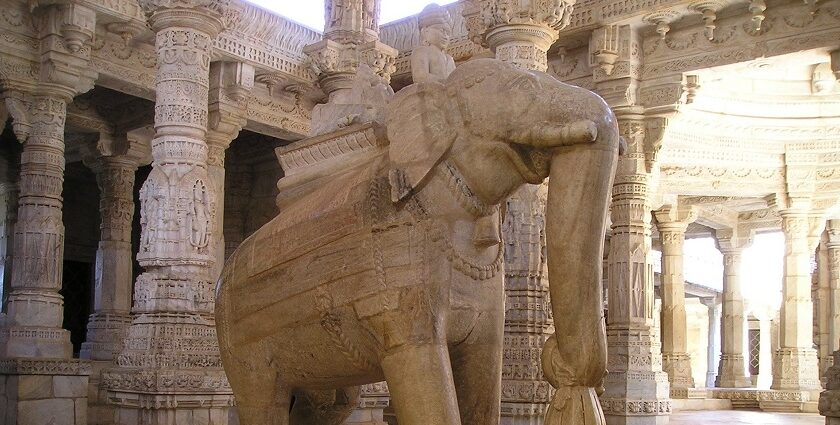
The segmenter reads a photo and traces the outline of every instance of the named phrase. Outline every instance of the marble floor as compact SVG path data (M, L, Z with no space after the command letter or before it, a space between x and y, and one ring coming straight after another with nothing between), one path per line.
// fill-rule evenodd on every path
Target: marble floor
M729 411L712 411L682 412L676 413L671 416L670 425L823 425L825 422L824 417L817 414L796 414L768 413L757 411L731 410Z

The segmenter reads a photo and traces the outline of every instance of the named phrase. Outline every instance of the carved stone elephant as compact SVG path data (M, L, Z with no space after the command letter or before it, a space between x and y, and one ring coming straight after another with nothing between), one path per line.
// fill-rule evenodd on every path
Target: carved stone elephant
M388 143L366 158L339 165L324 183L297 196L280 214L241 244L225 265L217 290L216 316L223 363L235 395L242 425L340 424L355 406L359 385L387 380L400 425L491 425L499 423L504 311L503 256L499 233L501 204L518 188L550 178L547 214L550 285L558 331L542 361L549 381L561 387L556 416L602 415L593 391L605 374L606 351L601 300L601 256L606 213L619 145L614 116L601 98L588 91L561 83L547 74L524 71L493 59L479 59L460 65L444 83L417 83L398 92L388 105L386 127ZM577 390L592 396L581 403Z

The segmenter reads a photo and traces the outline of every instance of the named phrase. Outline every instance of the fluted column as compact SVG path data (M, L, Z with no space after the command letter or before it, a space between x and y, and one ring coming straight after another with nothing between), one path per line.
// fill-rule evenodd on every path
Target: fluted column
M183 423L227 423L227 410L232 404L232 395L223 372L217 343L214 316L214 283L210 271L216 260L215 242L217 191L208 169L208 146L207 142L210 63L212 42L222 29L222 16L232 11L228 0L163 1L149 0L140 2L156 35L157 63L155 119L155 136L152 142L153 169L140 190L142 231L137 259L145 271L136 280L132 312L136 314L116 363L118 367L103 373L103 386L109 390L109 399L118 406L117 416L126 418L120 425L172 425Z
M503 237L505 244L505 281L506 303L504 359L502 382L502 424L530 424L540 422L550 403L553 390L544 377L540 357L545 341L554 332L548 289L545 231L545 204L549 188L545 183L540 185L527 185L518 191L509 199L504 220ZM547 51L558 38L559 29L566 25L572 6L561 0L509 4L508 13L493 13L500 6L496 0L477 0L467 3L464 12L467 29L472 40L490 48L498 59L524 69L542 72L547 70Z
M740 284L741 272L741 257L743 249L753 241L750 237L739 238L736 231L730 230L718 230L716 234L718 248L723 255L724 270L722 302L721 335L721 356L715 386L723 388L746 388L751 387L751 383L746 374L746 367L744 355L745 347L745 321L744 302Z
M691 370L691 359L687 351L687 325L685 305L685 282L683 272L683 248L687 226L697 218L697 212L690 208L680 208L673 206L666 206L655 212L662 248L661 292L662 308L661 338L662 342L663 370L668 374L671 387L670 394L672 398L687 398L689 388L695 388Z
M811 272L810 268L812 251L809 241L811 230L811 223L807 211L796 209L780 210L785 239L784 279L783 284L783 304L781 310L781 346L776 354L772 389L788 390L812 391L821 389L818 373L817 353L813 346L813 303L811 297Z
M651 257L651 226L650 177L646 170L644 150L645 124L639 115L621 115L619 119L619 128L629 147L628 151L620 158L615 179L611 209L612 231L608 264L608 289L609 311L607 324L608 362L608 373L605 384L606 389L601 399L608 425L661 423L663 416L671 413L668 375L662 371L661 345L654 329L654 272Z

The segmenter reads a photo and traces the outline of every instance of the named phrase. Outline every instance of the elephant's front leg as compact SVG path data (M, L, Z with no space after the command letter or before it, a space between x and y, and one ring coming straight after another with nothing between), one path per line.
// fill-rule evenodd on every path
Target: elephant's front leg
M474 328L467 339L451 349L451 359L462 424L467 425L498 425L500 419L504 311L500 307L497 311L483 312L479 315Z
M382 365L400 425L461 425L447 346L442 340L439 344L435 343L414 344L410 342L387 352L382 360Z

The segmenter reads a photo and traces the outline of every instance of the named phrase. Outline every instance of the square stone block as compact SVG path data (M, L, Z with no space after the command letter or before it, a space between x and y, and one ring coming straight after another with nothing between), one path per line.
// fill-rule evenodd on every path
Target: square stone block
M194 414L193 410L181 409L176 409L175 414L176 424L193 424Z
M115 415L117 418L117 423L121 425L135 425L139 423L139 417L138 410L134 409L129 409L123 408L117 410Z
M42 400L19 401L17 406L18 414L18 421L16 425L75 425L75 420L74 401L71 399L46 399Z
M87 396L88 388L88 376L53 376L53 392L55 397L62 398L81 398Z
M20 375L17 380L18 382L17 391L19 400L31 400L52 398L53 385L52 376L44 375Z

